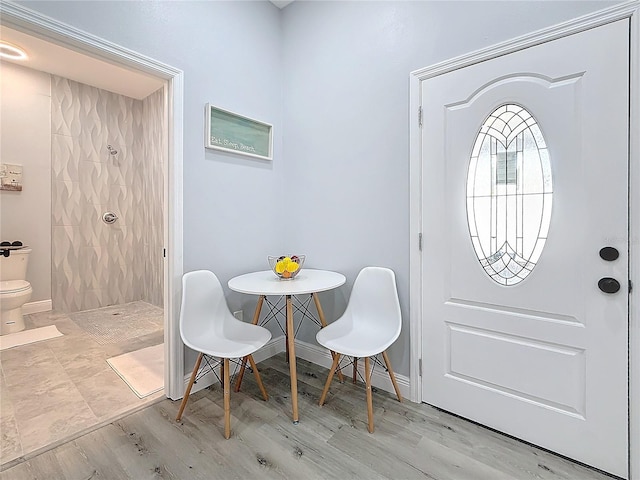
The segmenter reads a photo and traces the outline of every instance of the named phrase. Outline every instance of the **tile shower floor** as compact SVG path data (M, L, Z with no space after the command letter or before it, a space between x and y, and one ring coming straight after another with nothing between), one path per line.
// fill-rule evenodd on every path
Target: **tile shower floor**
M111 368L106 359L163 342L163 310L144 302L133 302L128 304L69 314L52 311L25 315L26 329L55 325L63 336L37 343L12 348L0 352L0 471L34 455L125 414L155 402L164 397L162 391L141 400Z

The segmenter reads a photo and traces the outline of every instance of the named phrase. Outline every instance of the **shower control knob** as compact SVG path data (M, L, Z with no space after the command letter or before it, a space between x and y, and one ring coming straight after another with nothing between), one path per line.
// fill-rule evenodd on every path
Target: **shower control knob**
M102 217L103 221L107 224L113 224L118 218L118 217L115 213L111 212L105 212Z

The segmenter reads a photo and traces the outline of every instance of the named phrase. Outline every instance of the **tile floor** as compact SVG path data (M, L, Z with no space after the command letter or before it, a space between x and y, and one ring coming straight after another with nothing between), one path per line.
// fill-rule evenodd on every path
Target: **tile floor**
M55 325L63 336L37 343L12 348L0 352L0 471L51 447L61 443L118 417L165 398L162 391L141 400L110 367L106 359L163 342L163 310L144 302L133 302L128 304L69 314L52 311L25 315L26 329ZM121 335L112 335L120 329Z

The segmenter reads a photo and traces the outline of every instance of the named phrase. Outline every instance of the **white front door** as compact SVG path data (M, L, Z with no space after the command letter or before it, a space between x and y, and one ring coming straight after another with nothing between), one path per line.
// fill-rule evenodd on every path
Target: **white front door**
M423 401L621 477L628 478L628 206L629 21L622 20L422 80L421 101L424 114L422 130L422 220L424 240L422 256L423 300Z

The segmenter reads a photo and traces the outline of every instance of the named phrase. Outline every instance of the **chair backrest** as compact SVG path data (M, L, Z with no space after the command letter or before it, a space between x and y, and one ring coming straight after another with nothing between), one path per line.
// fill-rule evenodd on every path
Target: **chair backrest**
M353 323L354 328L364 327L377 329L378 333L389 337L390 341L395 341L400 334L402 323L401 312L396 283L395 274L392 269L381 267L365 267L359 273L354 283L349 301L344 316L350 319Z
M198 339L206 332L213 330L221 335L224 323L233 317L228 308L222 287L217 277L213 272L206 270L199 270L183 274L182 285L183 289L180 316L180 331L183 342L191 348L198 349Z

